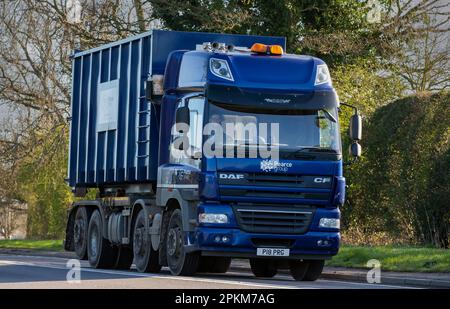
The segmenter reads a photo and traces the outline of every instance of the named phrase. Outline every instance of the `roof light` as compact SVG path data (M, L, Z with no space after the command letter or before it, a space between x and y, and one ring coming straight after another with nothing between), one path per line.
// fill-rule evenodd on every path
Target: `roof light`
M315 85L319 85L332 82L331 81L330 76L328 68L326 64L319 64L321 65L317 65L315 83Z
M264 44L259 43L255 43L251 48L251 52L260 53L267 53L268 49L268 46Z
M210 59L210 69L211 71L214 75L219 77L230 81L234 81L232 74L227 61L223 59L211 58Z
M251 52L258 53L267 54L278 55L282 55L284 51L283 52L283 48L279 45L267 45L260 43L256 43L252 45Z
M284 51L283 52L283 48L279 45L271 45L270 48L270 53L274 55L282 55Z

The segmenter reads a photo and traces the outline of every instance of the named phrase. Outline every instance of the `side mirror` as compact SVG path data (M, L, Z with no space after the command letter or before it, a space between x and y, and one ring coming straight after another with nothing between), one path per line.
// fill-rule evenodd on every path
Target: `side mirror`
M360 141L362 137L362 117L359 115L357 111L352 115L350 119L349 134L350 137L352 141Z
M352 143L349 148L349 153L352 157L357 158L361 156L361 145L357 142L356 141Z
M182 132L183 130L181 124L189 125L190 123L190 111L188 106L182 106L184 107L179 107L176 111L176 116L175 121L176 129L178 132Z
M150 79L146 80L145 85L145 96L148 101L152 101L156 102L158 101L154 99L162 98L161 97L164 93L163 84L164 80L164 76L162 75L153 75Z

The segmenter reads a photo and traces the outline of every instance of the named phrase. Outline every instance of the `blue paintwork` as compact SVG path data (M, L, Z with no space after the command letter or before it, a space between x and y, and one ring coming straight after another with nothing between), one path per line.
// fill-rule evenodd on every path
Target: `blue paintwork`
M169 161L170 130L173 125L176 106L181 97L186 93L179 90L177 86L180 65L183 55L195 49L197 44L205 42L221 42L249 48L253 43L278 44L285 48L285 38L203 33L175 32L156 30L83 52L77 52L73 57L72 116L70 139L69 186L92 187L133 183L147 183L156 181L158 167L173 168ZM299 175L330 176L333 180L332 189L320 189L269 187L251 187L257 191L269 190L283 192L328 193L329 199L316 200L312 199L229 196L220 196L220 188L234 189L238 187L217 185L217 173L221 171L234 172L261 172L259 159L203 158L199 178L199 212L227 213L230 219L228 225L202 225L185 235L188 244L200 250L255 254L255 247L251 242L251 237L296 239L290 254L298 255L307 254L335 255L338 251L340 235L338 230L318 228L318 223L321 217L340 218L339 206L343 205L345 198L345 179L343 175L342 161L284 161L292 163L292 167L284 173ZM313 57L290 55L276 56L245 53L216 53L198 52L208 59L212 57L227 60L235 81L229 81L213 75L208 69L205 82L209 84L234 86L254 92L284 94L309 94L320 91L335 93L331 83L314 86L317 66L324 61ZM314 205L318 206L309 230L303 235L255 234L240 231L229 203L240 202L259 203L258 202ZM96 103L99 83L119 80L117 129L96 133ZM152 74L164 74L164 94L159 105L151 105L145 99L145 82ZM213 241L216 235L227 235L232 239L230 244L218 244ZM317 240L330 240L329 247L317 247Z
M158 155L163 157L161 162L165 162L166 152L159 153L160 138L164 141L167 137L164 132L170 129L170 115L166 120L164 115L172 113L173 109L153 107L143 98L145 94L145 82L152 74L164 74L168 55L177 50L195 50L197 44L205 42L222 42L236 46L249 47L256 42L281 45L285 48L285 38L275 37L238 35L155 30L86 51L77 51L73 56L72 82L71 124L68 176L70 187L92 187L132 183L155 182L157 177ZM96 133L96 117L97 91L100 83L112 81L119 78L119 89L117 129ZM177 80L178 66L168 67L167 83ZM149 123L150 128L136 128ZM170 102L173 98L164 98L165 102ZM142 112L150 109L148 113ZM163 115L161 120L160 111Z
M251 241L252 238L277 239L291 239L296 240L290 251L290 255L324 255L331 256L337 254L340 240L340 234L338 230L321 228L318 225L320 218L324 217L331 218L340 218L340 212L338 208L330 209L317 208L308 232L300 235L284 234L272 234L250 233L243 232L239 229L233 212L230 206L226 204L211 204L201 203L198 208L198 213L222 213L227 214L230 223L221 225L217 224L201 224L191 236L191 243L198 247L199 250L208 251L214 251L245 254L255 254L256 250L256 246ZM218 235L231 237L230 243L218 243L213 240ZM324 248L317 245L317 240L328 240L330 244Z
M225 85L237 85L241 88L248 89L254 89L257 91L276 91L276 93L295 93L310 92L316 90L333 90L331 84L325 84L318 86L314 86L316 66L325 62L315 57L287 54L280 56L274 56L254 54L231 53L229 54L214 54L208 56L216 58L228 60L235 81L228 81L217 76L208 71L208 82L211 83Z

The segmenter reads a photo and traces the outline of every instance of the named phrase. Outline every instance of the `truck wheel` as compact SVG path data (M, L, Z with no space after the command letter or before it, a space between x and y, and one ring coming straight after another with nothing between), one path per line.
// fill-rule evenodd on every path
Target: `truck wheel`
M300 281L304 280L306 274L308 270L309 264L309 263L305 261L295 260L294 261L290 261L290 272L292 276L296 281Z
M310 260L309 263L308 269L303 279L305 281L316 281L320 276L323 270L324 266L324 260Z
M251 269L253 273L256 277L269 278L274 277L277 273L277 266L275 261L273 260L259 259L250 259L250 263Z
M129 270L132 264L133 260L133 251L132 249L128 247L121 246L117 248L116 247L117 252L117 256L114 267L115 269L124 270Z
M230 266L231 262L231 258L225 257L200 257L198 269L197 271L199 272L212 273L226 273L228 270Z
M95 210L92 215L89 223L87 248L89 264L93 267L98 268L110 268L114 267L115 262L117 255L117 253L112 246L108 240L103 237L102 219L99 211Z
M180 209L175 209L170 218L166 240L167 261L170 270L173 275L181 275L188 276L196 273L200 256L198 252L186 253L184 247L184 234L182 224L182 218Z
M145 212L141 209L137 215L136 220L134 224L133 239L133 248L134 260L136 267L139 272L148 272L157 273L161 270L161 266L159 263L158 251L153 250L149 233L148 228L145 224Z
M76 211L74 224L73 229L74 249L76 254L79 259L83 260L87 260L87 248L88 226L88 218L87 211L85 207L79 207Z

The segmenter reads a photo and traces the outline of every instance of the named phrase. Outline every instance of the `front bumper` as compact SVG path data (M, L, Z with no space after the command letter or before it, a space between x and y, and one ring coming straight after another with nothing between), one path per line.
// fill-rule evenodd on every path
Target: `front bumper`
M189 247L189 251L202 251L202 255L209 256L222 256L247 258L256 257L256 252L258 247L277 247L290 249L290 256L283 258L292 259L329 259L338 253L340 238L340 232L317 232L311 231L301 235L248 233L238 229L200 227L192 234L193 242ZM216 240L224 236L230 241L224 242ZM281 244L277 246L277 241Z
M256 257L257 248L290 248L290 254L288 259L328 259L337 254L339 249L340 237L339 230L319 228L319 220L323 217L327 217L340 218L340 212L338 208L317 208L315 211L309 226L305 233L297 234L289 234L266 232L259 232L245 231L240 228L231 206L226 204L215 204L201 203L198 208L198 213L222 213L228 215L229 221L227 224L201 224L195 228L195 230L188 233L186 251L201 251L203 255L217 256L240 257L247 258ZM225 237L226 241L222 241Z

